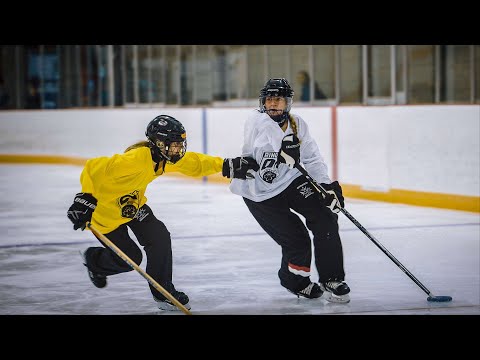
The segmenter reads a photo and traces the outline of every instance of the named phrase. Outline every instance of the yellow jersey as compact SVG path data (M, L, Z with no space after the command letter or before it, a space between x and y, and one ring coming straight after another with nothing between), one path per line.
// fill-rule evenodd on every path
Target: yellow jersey
M178 172L191 177L200 177L222 172L223 158L194 152L186 152L183 158L175 164L166 163L163 173L155 173L150 148L146 147L140 147L121 154L116 154L110 157L96 157L88 160L80 176L80 181L83 193L91 193L97 200L97 206L93 214L91 222L101 233L106 234L114 230L121 225L130 221L134 218L138 211L147 201L145 194L148 184L164 173L173 172Z

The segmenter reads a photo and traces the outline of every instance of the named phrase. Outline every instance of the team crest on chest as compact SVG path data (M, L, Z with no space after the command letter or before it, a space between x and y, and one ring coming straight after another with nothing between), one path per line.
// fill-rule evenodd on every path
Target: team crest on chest
M137 213L139 201L138 196L139 190L134 190L134 191L128 194L124 195L117 199L117 203L121 209L121 216L125 218L129 218L133 219Z
M261 162L260 167L260 176L264 181L271 184L278 175L278 169L276 166L277 157L278 153L276 152L264 152Z

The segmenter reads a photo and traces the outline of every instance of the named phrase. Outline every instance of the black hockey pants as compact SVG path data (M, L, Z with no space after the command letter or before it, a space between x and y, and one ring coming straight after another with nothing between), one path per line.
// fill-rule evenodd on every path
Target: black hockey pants
M247 207L260 225L282 248L282 256L281 265L278 274L282 286L295 292L304 289L310 282L311 252L312 248L311 239L307 229L299 216L290 210L291 209L305 217L306 226L313 234L313 244L315 260L315 265L319 275L319 281L323 282L332 279L344 280L343 253L341 241L338 230L338 215L333 213L324 204L320 195L303 175L296 179L280 194L270 199L260 202L255 202L244 198Z
M142 252L134 240L129 236L127 225L132 231L138 240L139 244L143 246L147 257L146 272L165 289L171 293L174 289L172 282L172 254L170 233L162 221L158 220L154 215L150 207L145 204L138 212L135 218L126 224L122 225L113 231L104 235L119 248L134 262L139 266L142 261ZM129 265L109 248L105 247L94 247L95 251L92 251L92 271L107 276L134 270ZM163 295L150 284L149 286L153 296L159 299L164 299Z

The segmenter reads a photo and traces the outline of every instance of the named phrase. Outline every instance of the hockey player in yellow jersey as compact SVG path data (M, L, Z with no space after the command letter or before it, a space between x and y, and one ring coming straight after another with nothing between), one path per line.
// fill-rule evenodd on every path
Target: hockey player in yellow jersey
M74 201L68 210L67 215L74 225L74 230L80 229L84 230L88 220L133 261L139 265L144 257L141 250L128 233L128 227L134 233L139 243L144 249L147 259L146 272L166 290L189 310L189 297L183 292L177 290L172 282L172 250L170 233L163 222L157 219L148 205L145 193L148 184L165 173L178 172L188 176L197 177L206 176L221 172L223 176L230 178L245 179L251 177L251 172L259 169L254 159L245 157L225 158L187 151L187 138L185 128L177 119L167 115L159 115L149 122L145 133L147 140L131 145L121 154L116 154L110 157L96 157L88 160L80 176L81 192L76 194ZM82 253L83 259L91 281L97 288L104 288L107 284L107 276L134 270L109 247L90 247ZM177 310L176 306L149 283L152 295L159 308L165 310Z

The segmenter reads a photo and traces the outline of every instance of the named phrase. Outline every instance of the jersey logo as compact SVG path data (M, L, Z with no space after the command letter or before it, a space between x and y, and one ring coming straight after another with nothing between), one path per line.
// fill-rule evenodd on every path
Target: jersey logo
M306 198L307 198L314 193L311 187L309 186L308 182L305 182L298 186L297 185L297 190L298 188L300 194Z
M276 165L278 153L276 152L264 152L260 165L260 177L266 182L271 184L278 175L278 169Z
M133 219L135 216L137 212L138 208L138 196L139 190L134 190L134 191L128 194L124 195L117 199L117 203L121 209L121 216L125 218L129 218Z
M134 218L135 219L140 222L142 222L149 214L149 212L143 207L139 209Z

